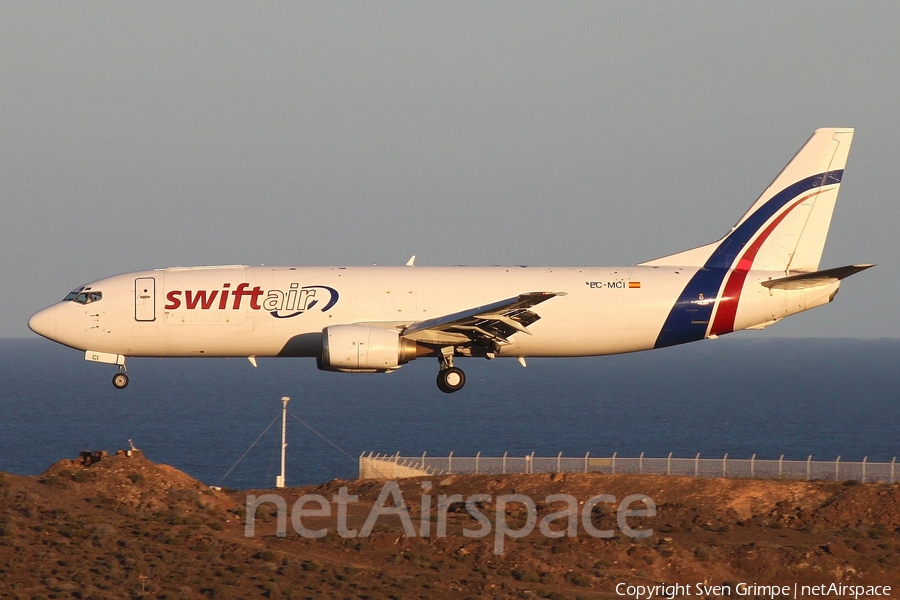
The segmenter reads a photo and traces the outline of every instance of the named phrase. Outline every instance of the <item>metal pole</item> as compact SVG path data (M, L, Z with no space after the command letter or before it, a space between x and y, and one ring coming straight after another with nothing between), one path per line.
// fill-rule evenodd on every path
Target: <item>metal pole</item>
M807 466L807 480L808 482L811 478L811 463L812 455L808 455Z
M276 488L285 488L285 457L287 444L286 441L286 408L290 398L286 396L282 398L283 409L282 430L281 459L281 474L276 477Z
M589 451L588 451L585 456L584 465L584 472L587 473L589 469Z
M728 452L727 454L726 452L723 458L723 478L727 478L727 466L726 468Z
M672 452L670 452L667 459L667 475L671 475L671 468Z
M862 462L862 483L865 483L866 479L866 468L867 456L865 456Z
M643 464L644 452L642 451L639 458L639 473L643 474Z
M699 474L699 465L700 453L697 453L696 457L695 458L695 471L694 475L696 478Z
M750 475L751 479L755 478L755 462L756 454L754 453L751 458Z
M612 456L611 464L612 468L612 474L616 474L616 461L617 451L615 451Z
M783 478L783 461L784 455L782 454L779 459L779 479Z
M557 471L558 473L561 472L561 459L562 453L561 451L558 455L557 460Z
M502 460L502 474L506 474L506 466L508 451L505 451Z
M476 453L475 462L475 473L479 475L480 450Z
M838 456L835 462L835 481L839 481L839 474L840 456Z
M893 457L892 461L891 462L891 468L890 483L893 484L894 482L894 472L896 457Z

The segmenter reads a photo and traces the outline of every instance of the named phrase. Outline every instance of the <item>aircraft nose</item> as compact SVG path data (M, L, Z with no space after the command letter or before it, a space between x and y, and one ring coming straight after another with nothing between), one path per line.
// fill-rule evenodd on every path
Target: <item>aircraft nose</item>
M52 306L42 310L35 314L29 319L28 324L29 328L36 333L48 339L55 340L57 333L57 306Z

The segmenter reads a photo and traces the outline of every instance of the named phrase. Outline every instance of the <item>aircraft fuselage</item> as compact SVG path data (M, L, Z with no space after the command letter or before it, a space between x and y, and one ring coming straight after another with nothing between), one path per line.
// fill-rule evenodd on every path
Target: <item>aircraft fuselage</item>
M395 328L535 290L565 292L540 306L541 319L528 328L529 335L514 335L496 356L535 357L604 355L656 348L663 324L673 309L689 311L716 303L721 297L697 297L679 308L675 302L698 268L658 267L253 267L238 266L211 268L175 268L137 272L101 279L83 287L102 294L102 299L85 304L69 301L55 304L32 318L32 328L52 322L54 340L80 350L153 357L198 356L225 357L320 356L322 329L335 324L370 323ZM758 284L741 297L733 329L759 326L827 302L837 288L837 283L807 291L771 291ZM785 274L760 271L750 273L748 279L759 283ZM687 335L676 343L695 341Z

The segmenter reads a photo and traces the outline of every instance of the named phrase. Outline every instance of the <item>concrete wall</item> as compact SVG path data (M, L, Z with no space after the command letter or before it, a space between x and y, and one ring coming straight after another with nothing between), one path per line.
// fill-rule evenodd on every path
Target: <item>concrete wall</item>
M361 456L359 462L359 479L394 479L425 476L432 475L424 469L420 468L420 464L406 460L397 461L396 457L371 457Z

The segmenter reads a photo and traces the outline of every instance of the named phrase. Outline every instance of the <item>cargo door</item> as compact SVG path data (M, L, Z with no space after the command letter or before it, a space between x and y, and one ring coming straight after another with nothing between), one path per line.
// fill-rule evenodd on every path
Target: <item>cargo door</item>
M137 278L135 281L135 320L141 322L150 322L155 321L155 278L151 277L145 278Z

